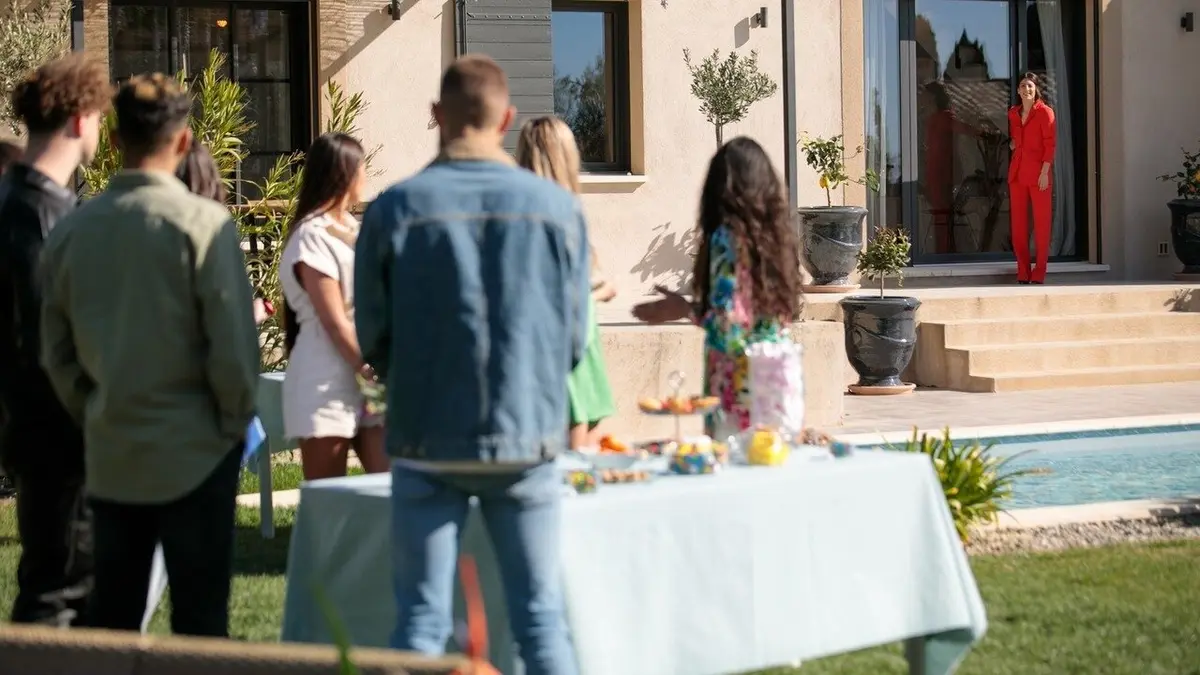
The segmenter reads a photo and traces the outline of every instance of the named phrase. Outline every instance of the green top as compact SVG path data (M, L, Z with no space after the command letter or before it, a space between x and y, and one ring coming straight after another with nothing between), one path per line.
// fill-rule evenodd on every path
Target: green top
M43 254L42 362L60 399L84 430L88 493L102 499L126 503L167 503L193 491L243 438L253 414L259 366L258 340L240 236L226 207L190 193L178 179L162 172L124 171L113 177L106 191L61 220L48 237Z

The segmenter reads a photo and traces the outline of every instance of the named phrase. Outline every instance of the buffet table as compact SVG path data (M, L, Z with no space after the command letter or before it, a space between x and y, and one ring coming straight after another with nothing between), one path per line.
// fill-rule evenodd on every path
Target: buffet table
M743 672L905 640L911 673L938 675L950 674L987 627L984 607L930 463L924 455L865 451L847 459L792 462L780 468L731 468L716 476L663 477L649 484L602 486L598 492L565 499L562 553L569 620L582 675L709 675ZM330 633L314 596L319 587L335 607L356 646L385 646L396 621L390 582L389 520L390 476L385 474L315 481L304 486L291 540L282 640L330 643ZM505 673L517 673L494 560L477 511L464 529L463 550L478 559L487 610L493 663Z

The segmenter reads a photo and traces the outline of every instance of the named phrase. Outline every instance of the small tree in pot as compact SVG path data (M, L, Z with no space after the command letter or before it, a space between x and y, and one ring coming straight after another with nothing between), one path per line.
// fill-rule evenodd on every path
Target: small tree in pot
M849 297L840 302L843 311L847 357L859 376L858 383L850 387L851 393L876 395L906 393L914 390L914 385L902 382L900 377L911 360L917 341L915 314L921 303L914 297L886 295L886 277L893 276L902 284L904 268L910 259L911 243L906 232L898 228L881 228L857 257L857 270L867 278L879 281L879 295Z
M752 50L746 58L731 50L723 59L717 49L697 64L693 64L689 50L684 49L684 61L692 77L691 92L700 102L700 110L708 122L713 125L717 148L723 146L723 128L728 124L743 120L753 104L770 97L776 93L777 85L769 75L758 70L758 53Z
M1200 151L1188 151L1184 148L1182 165L1179 171L1157 177L1162 181L1176 183L1177 198L1167 203L1171 214L1170 234L1175 255L1184 267L1177 277L1184 276L1200 275Z
M861 178L851 177L847 172L846 161L862 154L862 146L856 148L855 153L847 158L842 135L829 138L813 137L803 139L801 148L806 162L819 176L819 184L826 193L826 206L804 207L799 209L802 231L802 241L805 266L813 278L813 284L804 287L805 292L846 292L859 287L850 283L849 276L855 269L856 261L863 244L862 231L867 210L860 206L833 206L833 192L847 183L863 185L872 190L878 189L878 175L868 169Z

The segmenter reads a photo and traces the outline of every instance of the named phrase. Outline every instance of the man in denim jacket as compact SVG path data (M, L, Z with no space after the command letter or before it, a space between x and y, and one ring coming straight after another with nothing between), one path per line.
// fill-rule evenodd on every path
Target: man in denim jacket
M439 158L415 176L384 191L366 212L357 247L355 282L357 330L364 358L387 383L387 446L393 458L393 561L398 620L393 647L438 655L452 632L452 593L458 543L471 495L478 498L496 552L514 636L528 675L574 675L577 671L565 621L558 546L562 479L552 460L566 446L568 373L584 352L589 288L586 227L578 199L560 187L516 167L501 145L514 117L505 73L488 57L468 55L455 62L443 75L439 100L432 108L442 136Z

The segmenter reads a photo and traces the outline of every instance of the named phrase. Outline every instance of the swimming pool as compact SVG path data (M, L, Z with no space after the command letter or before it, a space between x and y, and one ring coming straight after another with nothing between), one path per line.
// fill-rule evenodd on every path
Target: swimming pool
M996 443L991 452L998 456L1010 456L1030 451L1007 464L1008 469L1038 469L1037 473L1019 478L1005 508L1012 509L1144 499L1165 499L1200 496L1200 424L1144 428L1103 430L979 439L983 444ZM957 442L968 441L970 436L954 436Z

